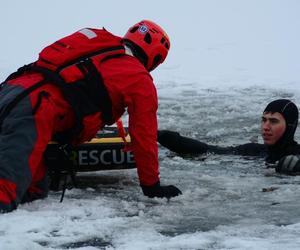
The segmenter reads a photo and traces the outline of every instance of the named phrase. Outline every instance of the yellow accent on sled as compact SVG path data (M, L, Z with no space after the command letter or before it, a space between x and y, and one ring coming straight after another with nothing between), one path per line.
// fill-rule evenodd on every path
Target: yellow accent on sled
M102 144L107 143L124 143L123 139L120 137L109 137L105 138L94 138L90 141L85 142L84 144L91 144L104 143ZM131 139L129 133L126 137L126 141L130 143L131 141ZM56 144L58 143L54 141L50 141L52 142L49 142L49 144Z
M93 143L91 144L96 143L124 143L123 139L120 137L113 137L109 138L94 138L90 141L85 143ZM126 141L129 142L131 141L129 135L126 136Z

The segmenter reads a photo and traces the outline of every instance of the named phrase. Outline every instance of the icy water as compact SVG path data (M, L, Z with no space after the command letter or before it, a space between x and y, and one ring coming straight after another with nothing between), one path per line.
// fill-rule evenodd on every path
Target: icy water
M52 192L47 199L20 206L16 212L0 215L0 249L161 249L299 249L300 243L300 176L284 176L275 173L273 169L266 169L263 158L247 158L229 155L212 155L184 158L160 147L159 154L162 184L174 184L182 190L183 195L170 200L164 199L150 199L144 196L140 189L135 169L130 170L89 173L79 176L79 188L67 191L63 203L59 203L61 192ZM161 129L170 129L206 142L224 146L235 145L253 140L261 141L259 134L259 123L262 110L269 101L278 98L297 98L298 93L290 90L260 88L256 86L244 88L197 88L192 84L181 87L175 84L172 94L167 91L172 83L165 82L157 87L160 99L159 114L159 125Z

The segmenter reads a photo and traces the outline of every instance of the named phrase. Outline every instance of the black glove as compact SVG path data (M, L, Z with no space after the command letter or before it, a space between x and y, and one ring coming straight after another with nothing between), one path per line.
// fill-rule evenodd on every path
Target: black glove
M149 197L150 198L158 197L159 198L165 198L163 197L169 198L177 196L182 194L182 192L176 187L172 185L165 186L161 186L159 181L157 183L151 186L147 186L141 185L142 190L144 195Z
M294 155L287 155L289 156L285 156L280 159L276 167L276 172L288 174L295 174L296 172L300 172L300 160L298 156Z

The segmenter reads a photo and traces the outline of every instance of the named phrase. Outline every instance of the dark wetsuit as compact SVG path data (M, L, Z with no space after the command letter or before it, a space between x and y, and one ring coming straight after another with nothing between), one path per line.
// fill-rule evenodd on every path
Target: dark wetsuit
M267 147L263 144L253 143L249 143L237 146L222 147L218 146L210 145L207 144L194 139L182 136L177 132L165 130L158 131L158 142L163 146L176 153L181 154L203 154L207 153L224 154L232 154L248 156L260 156L265 157L267 154Z
M290 174L300 174L300 145L294 140L294 136L298 123L298 108L294 103L286 99L278 99L268 104L263 113L280 113L284 118L286 123L286 127L283 135L278 139L274 145L267 145L255 143L249 143L237 146L223 147L209 145L191 138L181 136L179 133L173 131L165 130L158 131L158 141L161 145L178 154L202 154L206 153L227 154L233 154L247 156L259 156L266 157L266 163L270 166L276 167L276 171L278 172Z
M266 157L266 162L273 164L275 163L283 157L287 155L300 155L300 146L297 142L293 141L283 147L268 147L264 144L252 143L247 143L242 145L225 147L216 146L207 144L194 139L182 136L177 132L166 130L159 130L158 133L158 142L163 146L176 153L181 154L195 154L193 155L209 153L222 154L232 154L246 156L255 156Z

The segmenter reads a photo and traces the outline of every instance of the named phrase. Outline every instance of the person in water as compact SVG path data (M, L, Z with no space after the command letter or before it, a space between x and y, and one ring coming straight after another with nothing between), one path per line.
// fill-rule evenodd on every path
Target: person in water
M297 128L299 112L297 106L292 101L285 99L279 99L273 101L267 105L262 115L261 126L261 133L264 143L265 144L253 143L247 143L242 145L226 147L222 147L213 145L209 145L203 142L191 138L185 137L174 131L164 130L158 131L158 142L163 146L176 153L194 155L209 153L222 154L234 154L246 156L257 156L266 157L266 164L270 167L275 167L277 172L288 174L300 174L300 146L294 139L294 135Z

